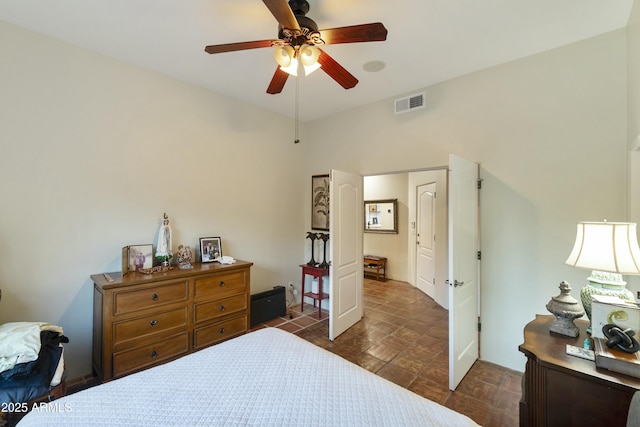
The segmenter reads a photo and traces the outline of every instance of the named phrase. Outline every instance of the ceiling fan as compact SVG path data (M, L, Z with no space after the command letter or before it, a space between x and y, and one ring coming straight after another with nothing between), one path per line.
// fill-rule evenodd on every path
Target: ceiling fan
M276 94L281 92L290 74L296 76L299 62L304 66L305 73L308 74L319 67L345 89L349 89L357 85L358 80L323 50L317 47L322 45L376 41L386 41L387 30L382 23L374 23L319 30L316 23L305 15L309 10L309 3L305 0L262 0L279 23L278 39L272 39L205 46L205 52L212 54L268 47L275 47L274 57L279 64L267 89L267 93Z

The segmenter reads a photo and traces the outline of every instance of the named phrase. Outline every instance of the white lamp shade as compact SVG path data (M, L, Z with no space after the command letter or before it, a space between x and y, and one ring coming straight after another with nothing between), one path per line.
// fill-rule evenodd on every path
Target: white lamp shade
M293 76L297 76L298 65L298 61L296 58L292 58L290 63L289 66L281 66L280 69L284 71Z
M274 51L274 57L276 61L280 66L285 68L290 66L295 53L294 49L288 45L287 45L276 48Z
M316 70L320 68L321 68L321 63L320 65L317 61L315 64L309 65L303 65L304 71L305 71L305 75L309 75L310 74Z
M640 252L636 232L636 223L594 222L579 222L577 226L576 240L572 251L565 263L569 265L593 270L623 274L640 274Z
M306 66L311 66L317 63L320 54L320 50L314 46L305 44L301 46L299 51L300 59L301 63Z

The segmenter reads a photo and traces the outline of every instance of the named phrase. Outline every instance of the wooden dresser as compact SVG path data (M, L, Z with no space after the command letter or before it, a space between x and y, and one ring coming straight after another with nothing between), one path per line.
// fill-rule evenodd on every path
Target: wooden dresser
M148 275L135 272L123 276L119 273L108 273L114 282L108 282L102 273L90 276L94 283L93 352L93 367L100 379L105 381L157 365L230 338L246 333L249 327L250 291L250 268L253 263L237 260L235 264L223 265L216 263L194 264L194 268L182 270L175 268L167 272Z
M594 362L566 354L566 344L582 347L585 339L591 337L586 334L587 321L583 320L574 321L581 331L579 337L573 338L549 332L549 327L555 317L551 315L537 315L535 320L529 323L524 330L524 343L518 347L527 357L526 369L523 380L523 395L520 404L520 426L625 426L630 402L635 392L640 389L640 379L597 368Z

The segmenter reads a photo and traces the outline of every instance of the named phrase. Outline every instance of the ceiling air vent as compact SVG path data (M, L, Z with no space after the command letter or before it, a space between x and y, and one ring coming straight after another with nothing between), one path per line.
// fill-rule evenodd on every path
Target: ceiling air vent
M399 114L426 107L425 106L424 100L425 92L417 94L402 98L397 99L394 101L395 107L395 114Z

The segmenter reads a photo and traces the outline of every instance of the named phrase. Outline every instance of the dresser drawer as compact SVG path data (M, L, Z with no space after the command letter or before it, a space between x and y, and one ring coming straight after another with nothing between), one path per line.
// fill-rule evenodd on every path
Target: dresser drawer
M188 300L188 280L175 282L160 284L130 291L125 290L114 293L113 314L120 315L149 308L168 304Z
M151 366L187 353L188 349L188 335L186 332L158 342L118 353L114 353L113 358L113 376L117 377Z
M194 349L196 349L210 345L233 337L244 333L247 329L247 316L242 316L195 329L194 332Z
M194 309L194 323L197 323L223 316L240 311L246 310L247 306L246 301L246 296L244 293L234 296L195 304Z
M186 330L187 322L187 306L173 310L159 313L135 319L119 322L113 324L113 343L116 345L131 340L155 334L159 334L165 331L181 327Z
M244 292L246 287L246 272L242 270L236 272L222 273L203 276L194 279L195 288L194 293L195 298L198 298L214 294L218 297L222 297L232 295L240 292Z

